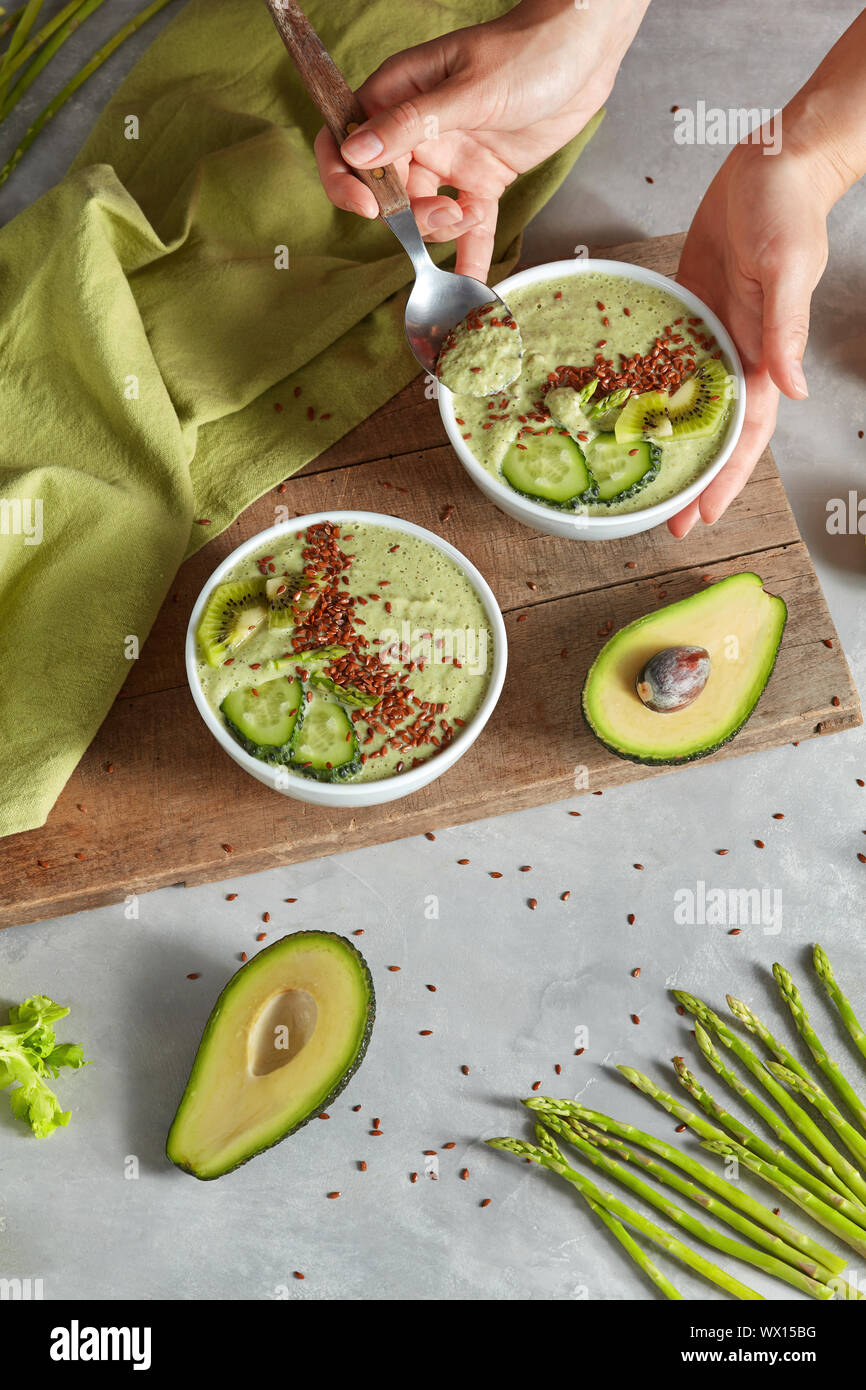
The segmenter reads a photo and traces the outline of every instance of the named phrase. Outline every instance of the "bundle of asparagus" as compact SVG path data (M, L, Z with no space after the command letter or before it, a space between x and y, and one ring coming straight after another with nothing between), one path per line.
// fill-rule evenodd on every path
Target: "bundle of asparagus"
M727 995L730 1011L767 1050L766 1061L702 1001L683 991L672 991L680 1006L694 1016L697 1046L712 1069L772 1132L781 1145L771 1144L718 1103L678 1056L672 1060L679 1082L701 1109L693 1111L634 1068L621 1066L619 1072L699 1137L703 1149L747 1169L861 1256L866 1254L866 1107L820 1041L788 971L776 964L772 972L799 1034L836 1096L832 1098L743 1002ZM607 1178L614 1179L696 1239L819 1299L866 1297L841 1276L847 1262L732 1182L667 1141L570 1100L534 1096L522 1102L536 1115L535 1144L514 1138L491 1139L487 1143L558 1173L570 1183L667 1299L683 1298L630 1232L630 1228L718 1286L741 1299L761 1299L761 1295L570 1166L555 1140L561 1139ZM859 1052L866 1058L866 1036L820 945L814 946L814 968ZM671 1200L661 1188L674 1191L751 1242L731 1238ZM777 1105L775 1109L723 1060L713 1039L734 1056ZM811 1105L835 1136L832 1141L798 1100ZM638 1168L653 1184L637 1176Z
M7 15L0 9L0 40L11 34L8 45L0 55L0 123L5 119L59 49L104 0L71 0L30 37L44 0L27 0L26 4ZM26 151L59 109L116 50L121 44L167 4L170 0L154 0L143 11L125 24L63 87L31 124L19 144L0 169L0 185L8 178Z

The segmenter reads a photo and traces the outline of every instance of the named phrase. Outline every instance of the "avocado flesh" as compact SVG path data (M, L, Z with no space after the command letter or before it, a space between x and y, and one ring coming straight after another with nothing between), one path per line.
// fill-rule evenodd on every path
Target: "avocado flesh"
M201 1179L217 1178L289 1135L319 1113L340 1093L364 1058L376 1011L371 975L362 956L346 938L324 932L300 932L283 938L259 953L233 976L216 1002L202 1036L189 1079L168 1136L166 1151L171 1162Z
M734 736L749 718L771 675L788 613L783 599L765 593L760 576L749 572L732 576L627 625L609 639L590 668L583 690L583 711L592 730L609 750L626 759L647 764L676 764L709 755ZM703 646L710 654L710 674L704 690L683 710L660 714L644 706L635 690L635 680L647 661L659 651L679 645ZM736 639L738 658L731 659L732 639Z

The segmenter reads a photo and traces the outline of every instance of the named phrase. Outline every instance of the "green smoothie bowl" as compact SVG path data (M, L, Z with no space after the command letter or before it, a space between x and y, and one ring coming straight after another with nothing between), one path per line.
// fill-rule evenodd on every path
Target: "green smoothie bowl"
M244 542L215 569L194 606L186 637L186 673L199 714L225 752L257 780L286 795L318 805L356 807L390 801L417 791L449 769L478 738L501 693L508 658L505 628L497 601L482 575L459 551L431 532L404 520L376 513L331 510L280 523Z
M439 410L452 446L470 477L501 510L542 532L578 539L606 539L633 535L665 522L699 495L732 454L741 433L745 412L745 381L738 353L722 323L694 294L654 271L620 262L582 258L528 268L495 286L514 318L475 314L448 339L437 366Z

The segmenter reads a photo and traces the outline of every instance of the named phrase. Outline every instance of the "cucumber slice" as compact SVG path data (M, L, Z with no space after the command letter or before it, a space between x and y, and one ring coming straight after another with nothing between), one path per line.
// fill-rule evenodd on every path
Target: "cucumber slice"
M596 436L587 447L587 462L597 485L597 501L607 503L619 502L635 495L657 476L661 462L661 449L647 440L633 443L621 443L613 433L603 433Z
M278 677L257 685L231 691L222 701L220 709L229 730L240 744L255 757L267 762L284 763L288 761L291 741L304 717L302 688L300 682L290 677Z
M360 750L354 727L345 709L336 701L314 693L312 702L305 704L303 722L297 726L291 747L291 764L297 771L321 781L338 781L351 776L361 768Z
M555 432L542 435L525 435L523 439L511 445L503 459L501 467L503 477L514 490L534 500L540 500L561 508L572 506L579 500L591 500L586 496L594 488L583 454L575 441L566 433Z

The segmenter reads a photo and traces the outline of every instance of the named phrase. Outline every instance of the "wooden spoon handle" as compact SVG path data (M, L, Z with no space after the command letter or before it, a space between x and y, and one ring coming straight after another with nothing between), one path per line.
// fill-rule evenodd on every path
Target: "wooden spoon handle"
M307 90L320 111L339 147L351 131L367 120L366 114L296 0L266 0L274 22ZM372 170L352 170L356 175L374 193L383 219L409 207L408 195L393 164Z

